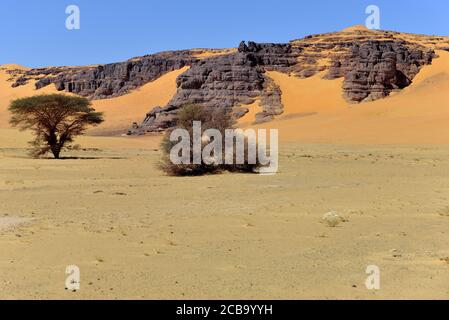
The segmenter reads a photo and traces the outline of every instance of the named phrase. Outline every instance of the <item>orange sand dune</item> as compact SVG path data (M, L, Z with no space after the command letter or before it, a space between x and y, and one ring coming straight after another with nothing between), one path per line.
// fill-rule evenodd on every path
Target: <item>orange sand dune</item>
M224 55L236 52L237 50L237 48L231 48L227 49L193 49L192 51L197 53L193 55L199 59L203 59L221 55Z
M93 107L98 111L104 112L105 116L105 123L89 132L96 134L101 134L117 132L121 132L130 127L133 122L140 122L148 111L157 106L165 106L171 98L176 92L176 78L182 73L186 71L188 67L171 72L137 89L126 95L114 98L93 101ZM8 122L10 115L7 109L11 101L18 98L40 94L59 92L51 85L39 90L35 90L34 81L30 81L27 85L21 86L14 88L10 87L13 82L7 80L12 77L6 70L21 69L27 69L23 67L15 65L4 65L0 67L0 128L9 128Z
M181 74L187 71L188 67L168 73L154 81L147 84L123 96L109 99L99 100L93 101L93 107L98 111L104 112L105 116L105 123L90 132L96 133L110 133L123 131L123 129L130 128L133 122L141 122L146 114L155 106L165 106L176 92L176 78Z
M357 31L369 31L371 30L366 27L367 26L361 25L356 25L349 27L342 30L341 32L352 32L350 33Z
M319 75L306 79L295 78L278 72L268 73L280 87L283 93L282 97L285 108L285 113L275 121L261 126L265 128L279 128L281 140L296 142L390 144L397 143L402 144L419 143L445 144L449 143L449 52L438 51L439 58L434 60L433 65L424 67L414 80L411 86L385 99L361 104L349 104L342 97L342 79L332 80L322 80Z
M249 105L243 106L249 110L245 115L237 120L237 125L240 127L246 127L250 126L255 122L256 118L256 114L263 111L263 110L260 106L260 102L261 101L257 100L255 102Z
M26 85L15 88L10 87L13 82L7 80L11 78L11 75L6 72L9 70L19 69L22 70L26 70L27 68L17 65L8 64L10 65L1 65L0 68L0 128L5 128L9 127L9 121L10 115L7 109L11 101L18 98L40 94L49 93L54 93L58 91L53 86L49 86L44 88L39 91L35 90L34 81L31 81Z

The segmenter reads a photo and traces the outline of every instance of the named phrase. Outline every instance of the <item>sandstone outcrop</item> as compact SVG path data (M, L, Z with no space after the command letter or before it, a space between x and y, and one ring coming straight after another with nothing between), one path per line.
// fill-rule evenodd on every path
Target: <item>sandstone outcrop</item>
M74 67L69 68L59 67L55 68L33 69L24 73L22 76L17 79L13 86L23 85L32 79L36 80L36 88L39 89L49 85L54 84L58 90L73 93L93 99L101 99L114 97L122 95L147 83L154 80L167 73L184 67L190 65L199 59L194 57L190 51L174 51L155 54L129 60L125 62L88 67Z
M447 50L449 46L449 39L445 37L428 36L407 34L389 31L376 31L364 29L346 29L340 32L314 35L282 44L246 42L241 42L237 49L197 49L167 52L136 58L124 62L98 66L66 68L60 67L17 71L12 76L14 80L12 86L19 86L35 79L37 89L53 84L61 91L71 92L94 99L101 99L119 96L158 78L168 72L189 66L189 70L180 75L177 80L177 92L166 106L149 106L149 111L141 124L133 125L129 134L142 134L149 131L161 131L175 124L177 110L185 104L198 104L205 107L226 108L233 111L236 117L242 117L248 110L246 106L258 101L263 111L256 115L256 122L270 121L283 112L280 88L267 76L266 71L275 71L289 74L296 77L305 78L318 75L324 79L344 78L342 94L350 103L361 103L386 97L393 91L400 90L410 85L422 67L431 63L436 56L435 50Z
M346 70L344 74L345 79L343 87L344 93L349 100L353 102L370 101L386 97L393 91L403 89L411 84L412 80L423 66L431 63L435 53L431 50L424 50L417 46L408 46L406 42L400 43L392 41L369 41L364 43L354 45L348 58L340 66Z
M423 66L431 63L435 56L434 47L430 46L428 40L421 38L407 40L400 38L401 34L390 32L363 30L356 30L310 36L284 44L259 44L252 42L240 44L236 53L209 59L193 64L190 70L181 75L177 80L178 90L176 94L165 108L157 108L148 114L137 132L159 131L173 124L176 118L176 109L186 104L198 104L208 107L235 107L252 104L258 98L263 112L256 115L256 122L270 121L283 112L281 92L274 82L266 76L265 71L278 71L302 78L306 78L319 74L325 79L345 78L341 94L351 103L366 102L386 97L393 91L402 89L410 85L413 79ZM240 107L237 117L245 114Z

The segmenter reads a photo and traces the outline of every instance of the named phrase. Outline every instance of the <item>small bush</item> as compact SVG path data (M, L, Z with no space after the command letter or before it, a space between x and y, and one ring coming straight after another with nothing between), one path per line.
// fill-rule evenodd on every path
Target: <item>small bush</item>
M233 148L234 152L234 164L224 164L225 146L225 129L234 129L236 123L231 110L222 108L207 108L195 105L186 105L178 111L176 126L166 132L161 144L162 154L162 160L159 166L166 174L173 176L194 176L219 173L224 171L237 172L253 172L261 166L258 164L252 164L248 163L248 140L245 136L245 159L243 164L236 164L236 148ZM201 164L193 164L193 121L201 121L201 136L208 129L216 129L222 134L222 149L223 163L216 163L208 164L202 159ZM172 149L179 141L170 141L170 136L173 131L178 128L187 130L190 135L190 164L174 164L170 158L170 153ZM202 139L201 144L201 152L205 146L209 144L210 140L206 139Z

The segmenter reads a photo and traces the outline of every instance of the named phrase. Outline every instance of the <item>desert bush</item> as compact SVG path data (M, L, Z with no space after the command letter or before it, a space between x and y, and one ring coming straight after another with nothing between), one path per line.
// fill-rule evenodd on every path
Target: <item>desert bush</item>
M253 172L260 166L257 164L252 164L248 163L248 139L244 136L245 142L245 160L243 164L236 164L236 148L233 148L233 155L234 159L233 164L224 164L225 146L225 130L230 129L235 129L236 122L231 110L223 108L207 108L196 105L186 105L179 110L177 116L176 126L166 132L161 144L162 154L162 158L159 168L169 175L176 176L193 176L219 173L224 171L239 172ZM213 163L207 163L202 157L201 164L193 164L194 153L193 149L193 125L194 121L201 121L201 135L203 138L201 144L201 151L211 141L204 136L204 132L209 129L216 129L222 134L222 164L217 161ZM171 133L176 129L184 129L188 131L190 136L190 164L174 164L170 158L171 149L180 141L170 141Z

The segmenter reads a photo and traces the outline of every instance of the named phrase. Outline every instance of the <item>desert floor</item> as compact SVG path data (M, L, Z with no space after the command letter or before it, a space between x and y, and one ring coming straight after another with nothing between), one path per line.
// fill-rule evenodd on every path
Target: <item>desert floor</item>
M59 161L48 159L33 160L27 157L25 147L28 136L9 129L1 129L0 135L0 298L125 299L184 299L217 298L332 299L449 298L449 263L449 212L449 146L388 145L380 146L283 143L281 147L279 174L272 176L241 174L225 174L213 176L178 178L164 176L156 167L160 155L157 138L121 138L83 137L79 141L86 150L65 154L69 158ZM81 290L74 292L65 290L66 267L73 264L81 269ZM381 290L372 292L365 288L366 267L377 264L381 271ZM349 220L334 228L321 223L320 218L329 211L336 211Z

